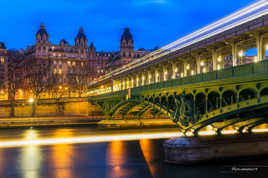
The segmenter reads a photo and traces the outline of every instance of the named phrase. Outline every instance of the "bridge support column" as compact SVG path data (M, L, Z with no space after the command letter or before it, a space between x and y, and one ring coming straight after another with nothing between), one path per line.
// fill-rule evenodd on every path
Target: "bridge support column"
M151 79L152 81L152 73L153 72L149 71L147 73L148 77L147 75L147 84L151 85L150 84L152 83Z
M205 98L206 96L205 103L205 114L209 113L208 112L208 95L206 93Z
M237 66L237 61L238 53L237 42L233 42L231 43L232 49L232 59L233 67Z
M218 58L216 50L214 48L212 51L212 59L213 67L213 71L217 70L217 56Z
M199 74L201 73L201 69L200 62L201 64L201 59L200 55L197 55L196 58L196 73Z
M134 77L132 75L130 79L131 79L131 88L132 88L136 87L134 85Z
M142 82L142 84L140 85L144 86L145 84L145 72L143 70L141 78Z
M175 138L165 141L163 145L165 150L165 162L179 164L185 164L194 163L206 160L209 160L217 158L233 158L241 156L245 156L262 155L268 153L268 144L267 137L263 137L241 136L240 138L236 137L224 138L218 137L210 138L206 139L206 138L201 139L197 137L189 137Z
M163 80L166 81L168 80L168 69L167 68L169 67L165 66L164 66L162 70L163 76Z
M154 72L155 76L154 74L155 80L155 82L153 83L158 83L159 81L160 76L159 71L158 69L155 69L155 74Z
M136 76L136 87L139 87L140 85L140 81L138 73Z
M189 69L189 65L185 60L183 63L183 76L180 77L187 77L187 74Z
M264 60L265 56L265 47L263 41L264 41L263 39L263 35L260 33L259 32L256 36L256 40L257 54L257 62L260 61Z
M173 62L172 65L172 79L176 79L177 77L178 68L177 63Z

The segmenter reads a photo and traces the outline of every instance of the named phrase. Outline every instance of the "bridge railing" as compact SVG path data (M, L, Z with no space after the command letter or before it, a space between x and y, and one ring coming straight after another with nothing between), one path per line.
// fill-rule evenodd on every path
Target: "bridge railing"
M226 79L231 78L239 77L261 73L268 73L268 60L264 60L257 63L253 63L241 65L238 66L211 72L195 75L182 78L165 81L148 85L137 87L132 88L131 91L131 95L136 95L140 93L140 92L144 92L152 90L161 89L178 86L203 82ZM96 96L91 96L90 98L92 99L105 98L115 97L126 96L128 93L128 89L124 90L108 93Z
M257 74L260 73L268 73L268 61L266 60L256 63L251 63L225 69L206 73L190 76L178 79L170 80L144 86L133 88L131 93L135 95L141 92L151 90L165 88L183 85L191 84L209 81L225 79L238 77Z

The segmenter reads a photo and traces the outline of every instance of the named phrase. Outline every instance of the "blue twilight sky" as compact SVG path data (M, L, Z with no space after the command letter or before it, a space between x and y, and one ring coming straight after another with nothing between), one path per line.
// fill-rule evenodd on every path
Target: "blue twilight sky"
M255 1L253 0L1 0L0 11L0 41L4 42L8 49L18 49L23 48L34 43L36 33L42 21L44 23L50 36L50 41L57 45L62 38L66 39L70 44L74 44L74 39L78 31L79 27L83 27L89 42L94 42L97 50L114 51L119 49L120 43L120 37L125 27L130 28L135 40L134 44L136 49L143 47L146 48L160 47L169 43L187 34L219 19Z

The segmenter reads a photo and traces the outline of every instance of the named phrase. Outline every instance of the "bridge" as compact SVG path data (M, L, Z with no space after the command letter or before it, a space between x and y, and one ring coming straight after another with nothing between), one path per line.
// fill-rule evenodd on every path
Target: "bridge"
M98 80L89 84L89 101L99 107L107 118L131 116L142 117L147 114L156 115L163 115L173 120L177 125L180 130L186 134L198 135L199 131L208 127L213 129L217 134L221 135L224 131L230 127L241 134L251 132L255 128L266 123L265 115L267 115L268 97L268 62L266 54L268 47L268 0L260 0L228 16L213 23L151 53L105 75Z

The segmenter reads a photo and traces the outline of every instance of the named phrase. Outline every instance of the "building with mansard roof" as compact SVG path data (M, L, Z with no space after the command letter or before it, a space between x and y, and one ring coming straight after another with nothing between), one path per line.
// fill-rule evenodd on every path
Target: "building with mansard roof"
M34 70L33 65L46 65L43 63L49 63L51 74L55 75L57 79L56 85L65 87L72 92L74 91L73 86L82 81L83 85L86 85L90 81L95 80L107 72L130 62L151 52L151 50L140 49L138 50L134 50L134 41L129 28L125 28L120 41L120 50L113 52L97 51L93 42L92 41L88 47L88 39L84 32L83 28L80 28L74 40L74 44L73 46L64 39L60 40L59 44L55 44L51 43L49 34L44 24L41 24L40 27L35 35L35 44L26 48L25 53L25 59L23 62L25 78L25 86L28 86L27 82Z

